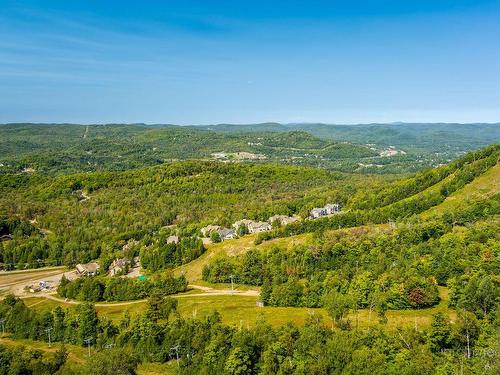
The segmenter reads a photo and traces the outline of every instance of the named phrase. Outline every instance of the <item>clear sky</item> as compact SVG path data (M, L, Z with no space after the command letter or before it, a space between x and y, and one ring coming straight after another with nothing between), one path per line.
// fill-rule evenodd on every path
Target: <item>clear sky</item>
M131 122L193 124L262 122L266 121L347 123L407 121L500 122L500 0L351 0L339 1L181 0L177 1L45 0L18 1L0 0L0 122L75 122L86 123Z

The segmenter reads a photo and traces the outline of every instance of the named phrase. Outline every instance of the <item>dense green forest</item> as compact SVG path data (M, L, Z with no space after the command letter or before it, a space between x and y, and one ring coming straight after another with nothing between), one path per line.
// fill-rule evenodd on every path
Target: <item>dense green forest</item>
M235 221L244 218L265 220L275 214L308 213L310 208L331 201L345 201L363 183L377 183L378 178L364 178L311 168L282 166L266 164L238 164L215 162L185 161L123 172L103 172L54 177L38 175L4 175L0 180L0 209L9 220L13 220L25 229L12 231L13 241L0 242L3 263L13 266L36 267L45 264L74 264L102 257L108 259L131 240L141 241L140 245L151 246L152 251L169 252L164 245L165 237L174 230L187 240L205 225L215 223L228 226ZM172 248L177 255L169 263L173 265L188 261L193 256ZM202 250L197 243L187 244L181 240L181 245L199 255Z
M125 245L138 241L126 254L129 258L139 255L141 248L148 248L143 254L146 268L155 270L176 266L190 261L203 253L203 247L196 238L200 228L208 224L227 226L242 218L265 220L275 214L298 215L306 219L310 209L331 202L340 202L345 208L341 215L315 220L304 220L261 234L257 241L284 236L327 229L381 223L408 218L442 202L447 196L459 189L496 164L499 153L498 146L491 146L463 157L445 166L419 173L413 177L390 183L382 183L383 178L350 175L318 169L261 164L241 164L195 161L175 162L152 167L121 172L100 172L53 177L36 174L3 176L0 185L0 207L5 217L0 219L2 233L11 235L13 240L0 242L1 260L8 268L63 264L72 265L101 257L108 265L113 257L123 252ZM178 245L168 245L165 240L172 233L178 233L182 239ZM480 204L496 207L494 200Z
M47 340L46 328L52 328L51 342L85 346L89 341L96 352L86 365L75 366L66 363L67 355L63 346L49 358L44 358L40 352L0 347L0 368L4 373L63 374L135 374L139 361L163 362L179 358L178 373L183 374L406 374L497 374L499 369L498 352L498 314L478 315L465 304L452 324L443 314L436 314L429 328L423 330L409 329L387 330L380 328L364 330L346 328L332 329L319 316L311 315L303 328L290 324L275 329L262 320L253 328L239 328L222 325L219 314L215 313L203 319L183 319L179 317L176 300L155 295L149 298L147 309L143 314L131 316L126 312L117 324L99 315L91 304L83 304L74 309L57 309L41 313L29 309L22 300L8 295L0 304L0 315L5 321L6 331L15 339L27 338L43 341ZM332 320L336 317L336 308L332 307ZM18 361L20 355L27 361Z
M466 185L498 163L500 152L500 146L494 145L481 150L470 153L458 160L444 167L423 172L411 178L389 184L380 188L362 189L347 202L346 207L351 209L344 211L341 215L293 223L285 227L262 233L257 240L262 241L277 237L344 227L354 227L366 224L377 224L403 220L425 211L443 202L448 196ZM498 211L498 197L463 207L462 211L455 213L455 216L447 217L446 220L463 220L463 216L474 216L488 209L495 213Z
M362 229L352 232L318 232L313 242L286 250L276 247L264 252L250 251L240 257L229 257L222 254L203 269L203 278L211 283L229 282L229 276L234 275L238 283L262 286L261 297L265 304L275 306L327 307L332 300L343 300L346 304L338 310L341 318L351 310L366 308L377 312L383 316L385 309L404 309L430 307L438 302L438 285L449 286L455 302L460 306L467 303L470 308L484 307L481 314L488 314L494 309L495 301L500 297L495 279L499 264L497 259L492 258L491 248L498 242L499 224L489 217L500 214L500 206L497 202L497 208L479 221L474 220L464 225L452 225L439 218L431 220L414 220L395 228L373 233L364 233ZM465 285L473 279L488 290L488 297L483 294L482 288L475 289Z
M290 125L271 133L247 128L243 136L227 125L212 129L135 125L92 126L2 125L0 130L10 138L1 138L3 171L0 175L0 262L4 269L24 269L98 261L104 271L116 258L140 259L143 278L101 275L61 280L52 305L43 308L6 293L0 303L0 321L8 339L0 345L0 374L136 374L141 363L180 361L173 371L184 374L498 374L500 285L499 240L500 195L497 188L500 147L497 143L459 156L449 163L410 174L372 174L348 173L315 163L342 159L346 164L373 157L371 147L335 142L312 135ZM180 313L179 300L193 297L183 270L198 260L206 259L199 281L215 288L242 284L253 291L265 309L311 308L305 325L286 324L273 327L262 318L252 327L226 325L217 311L197 319ZM285 226L273 225L272 230L220 244L202 242L200 229L210 223L226 227L243 218L263 221L276 214L295 216L298 220ZM424 327L388 326L388 314L431 310L444 304L448 313L436 312ZM95 309L104 302L119 303L143 303L145 307L113 319ZM339 202L340 213L317 219L309 218L311 208ZM11 344L48 341L48 331L59 349L47 352ZM311 165L291 165L289 158L308 149ZM73 361L68 351L87 350L90 345L93 355L87 360ZM266 160L234 160L241 151L266 155ZM212 152L236 153L226 160L209 160ZM375 322L367 328L358 323L362 310ZM248 240L249 248L233 250L238 240ZM463 145L455 149L457 155L464 151Z
M114 277L115 278L99 277L95 277L79 278L73 281L68 281L64 276L57 290L58 294L63 297L85 301L97 302L100 301L122 301L142 299L152 295L159 295L163 296L183 292L187 290L187 280L182 276L176 278L168 275L155 275L151 278L145 280Z

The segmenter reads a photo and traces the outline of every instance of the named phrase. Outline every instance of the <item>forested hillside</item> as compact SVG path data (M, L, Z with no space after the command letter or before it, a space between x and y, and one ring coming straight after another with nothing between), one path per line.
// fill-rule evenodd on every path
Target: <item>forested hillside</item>
M405 152L395 154L389 157L367 159L358 164L350 164L351 170L358 168L360 171L376 173L391 171L390 172L416 171L426 167L434 167L455 159L465 153L500 141L500 124L493 124L415 123L371 124L347 125L341 125L318 123L293 123L289 124L269 123L259 124L239 125L221 124L204 128L224 133L235 134L245 132L257 132L267 128L282 132L297 131L305 131L322 139L361 144L366 144L379 150L391 148ZM345 162L342 167L346 168Z
M423 172L406 179L389 183L388 177L384 178L342 174L319 169L261 164L248 164L194 161L176 162L159 166L120 172L100 172L53 177L37 174L4 175L1 180L0 206L4 215L2 232L12 236L12 240L2 243L2 262L12 267L35 267L47 264L72 264L102 257L110 257L130 240L141 241L141 246L149 246L170 233L178 232L187 239L198 234L201 227L208 224L218 224L226 227L243 218L265 220L276 214L293 215L306 218L311 208L321 206L329 202L339 202L344 208L342 214L315 220L304 220L260 234L257 241L321 230L405 220L443 202L447 196L460 189L497 164L499 152L497 145L467 155L448 165ZM192 260L194 256L183 250L183 260L172 261L171 265ZM187 248L192 248L192 254L200 254L199 246L193 241ZM492 205L493 201L476 204Z
M21 266L26 263L31 267L46 264L73 264L97 258L107 252L111 253L119 249L130 239L141 240L146 245L154 242L163 234L158 231L163 227L175 224L184 236L192 236L202 226L213 223L227 226L238 219L247 218L263 220L273 215L302 213L306 216L309 209L330 200L347 201L361 183L365 184L378 180L346 175L319 169L261 164L244 164L213 162L190 161L166 164L159 166L122 172L104 172L71 175L54 178L36 174L4 175L0 180L0 211L5 217L6 226L14 237L12 241L1 243L3 263ZM168 233L171 229L165 228L161 230Z
M317 138L308 133L299 131L276 133L266 131L241 135L224 134L194 127L181 127L177 126L159 127L140 125L88 125L12 124L14 125L0 125L0 174L13 173L22 173L63 174L88 171L120 171L140 167L156 165L175 160L219 158L228 161L236 161L240 162L256 160L263 162L278 162L286 164L335 166L340 170L342 165L356 165L355 162L378 155L376 151L366 146Z
M6 174L0 177L0 235L8 238L0 243L0 251L4 268L38 267L49 264L73 264L97 260L105 270L115 258L142 258L145 279L105 275L82 277L71 281L64 278L57 289L57 304L38 309L40 300L30 307L22 300L8 294L0 305L0 314L10 341L3 341L1 367L20 366L13 358L20 353L31 360L25 367L36 366L47 373L59 369L65 373L95 373L92 366L119 367L133 374L139 363L167 363L170 372L185 374L277 373L408 374L497 374L498 365L498 304L500 297L498 253L500 202L498 187L500 146L492 145L439 167L408 176L346 174L316 168L260 163L227 163L219 161L180 161L125 171L81 173L53 176L40 173ZM196 318L196 309L182 312L181 302L203 297L186 290L190 282L204 282L206 287L228 285L231 301L230 314L237 312L239 295L233 295L233 284L250 287L263 311L274 308L290 320L298 309L307 309L309 317L302 327L290 323L272 327L261 317L251 327L226 325L216 311ZM300 220L250 237L255 244L238 250L245 237L224 242L224 250L213 256L214 243L207 245L200 240L200 228L208 223L226 226L244 217L263 221L274 214L294 215ZM19 339L32 344L46 341L48 329L55 345L66 344L56 353L23 352L10 346ZM112 319L88 302L138 303L134 315L127 311ZM318 220L309 218L310 209L331 202L341 203L341 212ZM94 354L87 364L72 361L66 351L77 353L88 344ZM199 267L202 258L201 280L189 280L190 267ZM428 315L428 324L417 325L417 311ZM289 142L304 142L304 137L291 132ZM318 147L320 141L310 137L309 147ZM275 138L271 147L281 147L280 138ZM126 362L105 359L127 357ZM168 243L174 233L179 242ZM397 313L398 323L388 321Z
M374 173L402 173L413 172L447 163L465 153L485 146L500 140L500 126L496 124L411 124L357 125L292 124L267 123L250 125L179 126L169 125L119 124L97 125L49 124L0 124L0 174L18 173L67 174L88 171L121 171L140 167L156 165L174 160L199 159L217 159L234 162L254 161L311 166L347 172Z

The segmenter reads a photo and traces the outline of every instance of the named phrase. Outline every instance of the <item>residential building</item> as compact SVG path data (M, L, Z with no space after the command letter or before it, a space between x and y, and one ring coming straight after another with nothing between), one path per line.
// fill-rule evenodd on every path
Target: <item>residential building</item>
M341 209L339 203L334 203L336 204L328 204L323 207L315 208L313 208L310 212L310 217L314 219L317 218L325 216L339 213Z
M169 244L178 244L179 242L179 237L175 235L172 235L168 237L166 243Z
M252 221L248 226L249 233L258 233L271 230L271 225L267 222L254 222Z
M236 231L233 229L225 228L223 228L217 231L218 235L219 234L221 241L227 240L230 239L234 239L236 236Z
M238 230L241 225L244 225L247 229L248 227L248 225L254 221L247 219L242 219L237 221L232 225L235 230Z
M126 267L130 264L130 261L126 258L122 258L120 259L115 259L108 268L110 277L111 276L115 276L118 274L124 273L126 271Z
M310 212L310 217L313 218L317 218L322 217L327 215L326 210L323 208L313 208Z
M217 225L209 225L200 229L203 236L204 237L209 237L212 232L222 229L223 228Z
M100 265L98 263L94 262L89 262L91 263L83 264L77 264L76 267L77 272L82 276L94 276L98 274L99 272Z
M328 204L324 207L328 215L331 214L335 214L339 212L340 212L340 205L337 203L333 204Z
M284 226L299 220L295 217L283 215L274 215L268 219L268 222L271 224L276 221L277 221L282 225Z

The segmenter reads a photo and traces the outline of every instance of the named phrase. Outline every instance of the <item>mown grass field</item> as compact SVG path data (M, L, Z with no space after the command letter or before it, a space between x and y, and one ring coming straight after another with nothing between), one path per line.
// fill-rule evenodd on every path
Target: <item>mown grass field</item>
M240 327L253 326L260 318L275 326L279 326L291 322L302 326L310 315L320 315L328 326L331 322L325 309L317 308L283 307L258 307L256 303L260 297L256 296L226 295L212 295L206 292L206 296L197 296L178 298L178 310L184 318L196 317L202 318L217 310L221 315L223 322L229 325ZM447 288L439 287L441 302L433 308L416 310L391 310L387 312L388 321L385 327L392 328L410 326L425 327L429 325L434 314L442 312L448 315L453 322L456 316L455 312L447 307L448 295ZM98 313L104 315L116 322L120 320L126 310L131 314L144 312L146 308L146 303L142 302L125 306L116 306L112 305L96 307ZM75 308L75 305L69 305L55 301L37 297L31 297L24 300L28 306L40 311L51 311L57 306ZM358 311L358 315L351 313L349 317L353 326L358 322L360 328L379 324L375 313L364 309Z
M211 295L207 292L207 296L199 297L179 298L179 311L183 317L194 317L201 318L216 310L220 312L223 322L237 328L254 326L260 318L275 326L279 326L291 322L302 325L310 315L321 316L325 325L331 327L331 321L324 309L265 307L257 307L256 302L258 298L253 296L223 295ZM440 311L447 314L453 322L456 318L455 312L447 307L448 292L446 288L440 287L439 291L441 298L440 304L430 309L398 311L387 311L388 323L384 326L390 330L400 327L415 327L419 329L425 329L430 323L433 315ZM176 361L171 361L166 363L143 363L139 365L138 374L143 375L176 374ZM0 344L11 346L21 345L46 352L55 352L62 344L54 343L50 349L47 342L19 339L13 340L8 337L1 337ZM125 307L121 306L98 307L98 312L114 320L119 320L126 309L132 314L142 312L145 308L145 302ZM87 347L72 345L65 345L69 353L68 362L74 367L84 366L88 355ZM348 316L354 328L358 321L360 328L379 325L375 312L371 314L366 310L359 310L358 315L352 313ZM24 300L28 306L38 310L50 310L63 303L38 297L31 297ZM93 347L90 353L94 353ZM74 308L75 304L69 307Z

